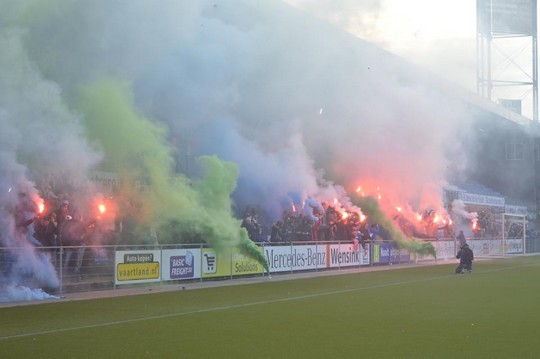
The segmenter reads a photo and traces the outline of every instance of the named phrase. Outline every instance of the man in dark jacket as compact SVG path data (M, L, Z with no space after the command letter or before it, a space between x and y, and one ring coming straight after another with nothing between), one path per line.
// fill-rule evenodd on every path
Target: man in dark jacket
M472 250L470 248L467 243L464 243L461 247L456 256L456 258L460 260L460 264L458 266L455 271L456 274L468 272L469 273L473 272L472 271L472 263L474 259L474 255Z

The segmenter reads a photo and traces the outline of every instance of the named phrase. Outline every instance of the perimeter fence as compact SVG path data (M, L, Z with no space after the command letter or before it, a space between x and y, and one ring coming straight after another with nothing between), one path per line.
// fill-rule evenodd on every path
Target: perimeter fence
M121 287L163 285L215 280L227 280L249 276L260 276L310 271L323 271L386 265L442 261L454 261L459 245L454 239L431 241L437 257L427 253L420 254L390 241L376 241L358 245L352 242L327 242L257 243L259 259L265 257L268 264L267 270L261 263L237 247L218 250L205 244L173 245L121 245L66 247L32 247L10 248L0 247L0 287L12 285L23 285L32 288L38 287L51 294L60 295L64 293L114 289ZM540 253L540 239L508 239L504 241L497 239L469 239L468 242L477 257L488 256L510 256Z

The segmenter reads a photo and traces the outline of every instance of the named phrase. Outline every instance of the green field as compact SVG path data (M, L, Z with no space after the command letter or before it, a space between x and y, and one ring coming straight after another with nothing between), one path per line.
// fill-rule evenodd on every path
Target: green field
M78 301L62 301L0 309L0 356L4 358L282 358L540 358L540 256L476 262L473 274L454 275L454 264L414 267L283 281L261 279L261 283Z

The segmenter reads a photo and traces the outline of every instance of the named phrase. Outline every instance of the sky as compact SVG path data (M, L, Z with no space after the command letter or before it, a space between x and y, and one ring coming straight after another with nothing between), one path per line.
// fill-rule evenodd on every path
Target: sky
M406 1L390 0L284 0L288 3L335 25L359 37L374 43L419 65L473 92L477 92L476 41L476 0L410 0ZM529 81L532 71L530 66L531 52L531 37L527 37L510 41L498 40L494 46L493 69L494 78ZM493 95L494 102L499 98L523 99L523 114L530 117L532 112L531 97L531 86L495 88ZM510 59L520 66L511 65Z

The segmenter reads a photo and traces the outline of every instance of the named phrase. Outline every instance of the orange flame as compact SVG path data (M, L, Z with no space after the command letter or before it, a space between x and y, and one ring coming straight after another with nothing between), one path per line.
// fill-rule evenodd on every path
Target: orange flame
M43 198L39 197L39 195L34 195L33 202L37 205L38 211L39 214L43 213L43 212L45 209L44 201Z
M472 229L475 230L477 229L477 223L478 219L477 218L473 218L472 221Z
M101 214L105 213L106 209L106 206L102 203L101 202L98 206L98 209Z

